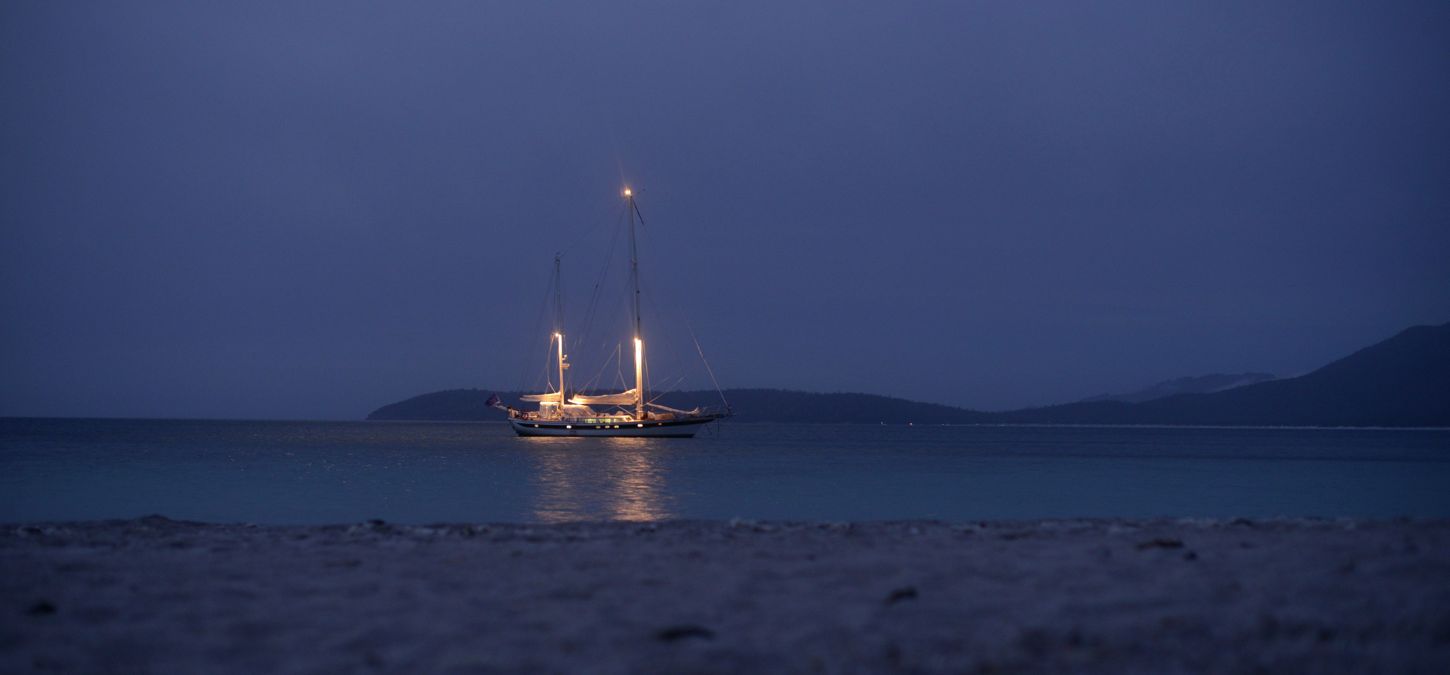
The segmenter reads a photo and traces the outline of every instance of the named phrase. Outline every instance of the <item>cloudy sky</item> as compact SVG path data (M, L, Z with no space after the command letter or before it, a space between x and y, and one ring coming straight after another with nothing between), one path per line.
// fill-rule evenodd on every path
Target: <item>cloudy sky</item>
M1305 2L781 3L9 2L0 7L0 415L355 418L396 399L452 386L511 389L533 384L546 337L538 326L554 253L563 252L568 332L576 334L607 259L606 296L624 273L619 251L608 257L626 182L641 190L647 332L661 380L665 354L692 356L691 327L723 385L870 392L990 409L1064 401L1186 375L1254 370L1297 375L1413 324L1450 322L1450 4ZM599 301L599 346L576 354L576 371L591 371L625 334L617 303ZM710 387L691 365L682 387Z

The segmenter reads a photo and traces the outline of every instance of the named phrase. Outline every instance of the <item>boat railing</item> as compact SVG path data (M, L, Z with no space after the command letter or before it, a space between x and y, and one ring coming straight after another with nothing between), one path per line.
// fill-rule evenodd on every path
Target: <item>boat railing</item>
M537 411L524 411L515 409L510 411L510 418L526 421L541 421L568 422L582 424L621 424L638 422L633 415L560 416L545 416ZM734 413L727 407L712 406L696 408L683 415L672 412L649 412L646 419L664 421L674 420L684 417L709 417L722 418L729 417Z

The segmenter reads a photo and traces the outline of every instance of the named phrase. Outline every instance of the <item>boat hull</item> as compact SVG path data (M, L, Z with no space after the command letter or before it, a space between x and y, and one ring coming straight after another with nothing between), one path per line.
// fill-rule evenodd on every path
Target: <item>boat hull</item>
M703 425L721 418L715 415L677 420L647 421L618 425L617 429L610 425L578 424L556 421L510 419L509 423L519 436L581 437L652 437L689 438L695 436Z

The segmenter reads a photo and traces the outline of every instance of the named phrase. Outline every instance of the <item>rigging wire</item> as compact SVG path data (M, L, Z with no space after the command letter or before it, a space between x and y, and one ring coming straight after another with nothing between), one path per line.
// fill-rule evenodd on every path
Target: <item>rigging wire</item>
M603 220L583 224L574 228L570 228L572 232L577 232L579 236L574 236L568 233L560 235L559 241L568 242L561 253L570 253L579 247L588 245L594 234L609 221ZM603 208L590 211L597 213Z
M728 411L730 407L707 359L704 354L699 341L692 327L687 319L683 319L687 329L690 333L691 337L713 385L723 404Z
M550 303L549 298L553 295L554 278L551 272L549 282L546 286L544 302L539 305L539 311L530 334L530 339L538 334ZM520 371L516 381L520 386L519 392L529 392L532 384L537 384L540 379L536 378L531 384L528 380L528 370L527 361L520 361ZM549 368L546 349L546 361L542 372L546 378Z
M603 361L599 369L592 378L585 382L584 386L578 386L576 383L576 392L587 392L594 391L593 387L602 375L607 367L614 358L612 355L610 358Z
M606 255L602 262L600 271L596 278L586 310L583 323L576 344L583 345L592 334L594 317L596 316L601 290L607 282L612 261L617 245L621 228L619 224L623 219L625 213L621 212L616 218Z
M684 361L675 349L672 341L661 338L654 341L663 353L662 361L673 368L675 372L683 373L687 370L684 365ZM654 323L658 327L661 323L665 313L660 310L655 300L655 293L648 293L643 295L649 308L658 320ZM655 333L657 336L664 332L657 328Z
M550 305L554 304L556 331L564 333L562 299L555 295L562 293L562 280L551 274L545 290L545 300L540 305L537 317L530 335L538 335L546 314ZM540 385L547 391L557 391L553 386L552 354L554 345L551 339L549 349L545 349L545 357L543 366L530 385L527 375L527 361L521 362L517 381L521 386L520 391L527 391ZM600 286L608 272L608 262L617 246L618 229L616 226L611 237L610 251L601 270L601 279L596 285L589 306L586 310L585 326L580 337L575 340L576 346L582 346L593 320ZM556 260L588 240L583 236L578 237L565 237L563 241L572 242L556 253ZM584 228L584 233L592 238L593 233L601 227L604 221L595 224L592 229ZM554 297L555 301L551 303L549 297ZM621 215L616 221L623 219Z
M627 384L624 378L622 370L622 343L616 343L616 354L615 359L618 383L622 387L627 388Z
M549 348L545 352L545 357L540 377L534 381L536 385L541 384L539 391L543 393L553 393L557 391L554 387L552 378L553 374L554 358L552 353L555 342L551 335L549 343Z
M653 403L672 391L674 391L673 387L677 386L685 381L686 376L681 375L671 380L667 381L667 384L663 385L648 402Z

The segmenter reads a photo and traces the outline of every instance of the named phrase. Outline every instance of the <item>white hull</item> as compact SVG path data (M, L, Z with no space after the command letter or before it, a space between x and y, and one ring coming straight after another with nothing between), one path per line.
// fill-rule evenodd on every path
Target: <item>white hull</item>
M508 421L519 436L582 437L665 437L686 438L693 437L703 425L719 418L714 415L681 420L651 421L614 425L574 424L566 422L511 419Z

